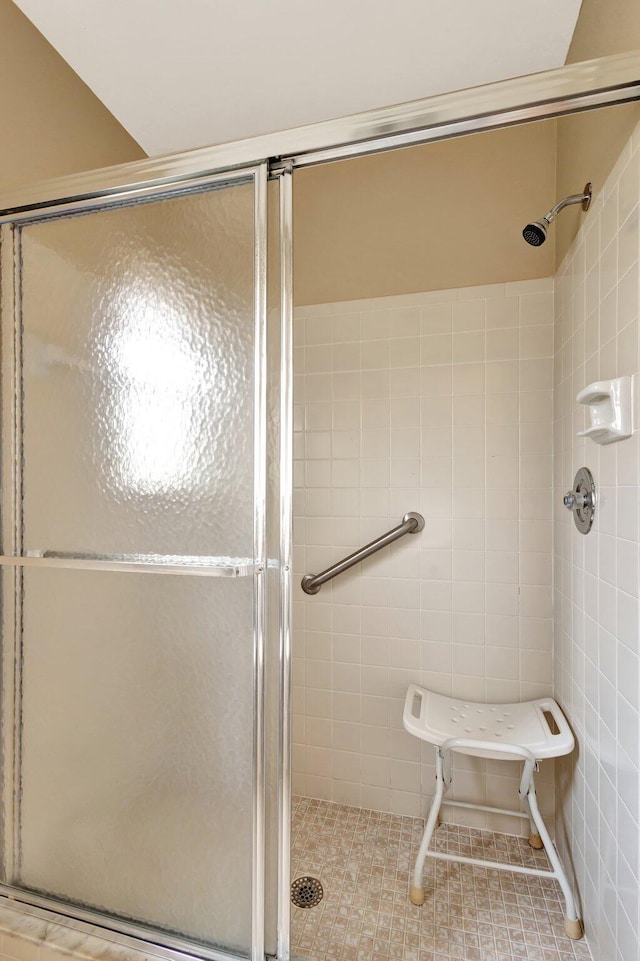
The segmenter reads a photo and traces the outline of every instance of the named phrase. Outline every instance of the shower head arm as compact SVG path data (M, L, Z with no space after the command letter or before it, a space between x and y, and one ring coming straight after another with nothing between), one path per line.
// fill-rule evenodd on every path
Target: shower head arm
M581 204L584 211L588 210L590 205L592 193L591 184L586 184L582 194L569 195L557 203L549 212L545 214L543 219L549 224L553 222L560 211L569 205Z

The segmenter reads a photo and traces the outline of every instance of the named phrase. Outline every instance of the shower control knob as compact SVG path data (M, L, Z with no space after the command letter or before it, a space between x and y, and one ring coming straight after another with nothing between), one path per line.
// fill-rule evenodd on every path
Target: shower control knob
M584 534L588 533L592 526L595 512L595 484L590 471L586 468L580 468L576 474L574 481L574 487L564 495L563 500L564 506L573 513L576 526L580 532Z
M569 510L583 510L592 506L592 498L589 491L579 490L577 491L569 491L564 496L564 505Z

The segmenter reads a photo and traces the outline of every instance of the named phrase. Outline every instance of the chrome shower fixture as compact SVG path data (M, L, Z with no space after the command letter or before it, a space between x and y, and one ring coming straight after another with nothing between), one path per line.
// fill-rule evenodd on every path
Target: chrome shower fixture
M527 224L523 230L523 236L526 242L535 247L542 245L546 240L548 228L561 210L570 205L581 204L583 211L588 211L591 202L592 192L592 186L590 182L585 185L583 194L570 195L559 202L538 221Z

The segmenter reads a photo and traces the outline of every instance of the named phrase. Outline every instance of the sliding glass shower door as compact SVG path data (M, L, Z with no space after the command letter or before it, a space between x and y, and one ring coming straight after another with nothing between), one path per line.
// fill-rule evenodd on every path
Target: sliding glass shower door
M263 166L207 179L196 188L4 226L3 260L3 876L4 889L42 906L64 901L80 917L107 916L118 930L164 930L164 944L203 944L203 953L262 956L264 847L263 681L266 554L266 170Z

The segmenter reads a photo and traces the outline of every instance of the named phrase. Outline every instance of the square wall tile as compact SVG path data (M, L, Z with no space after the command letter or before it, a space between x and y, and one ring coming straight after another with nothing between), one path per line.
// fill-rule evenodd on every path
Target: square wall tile
M557 806L564 828L558 839L561 858L585 867L578 872L581 894L589 912L591 945L595 956L636 957L639 950L637 915L637 866L630 886L627 853L637 849L640 778L638 771L638 710L640 698L637 657L640 635L638 611L638 505L640 501L638 423L631 438L605 448L576 439L574 432L584 426L584 412L576 410L575 393L591 381L625 375L638 376L638 256L640 249L638 194L640 177L637 129L593 204L555 277L555 304L554 501L553 561L556 577L553 650L555 695L568 714L578 745L578 766L561 763ZM562 507L562 495L576 468L585 463L592 469L599 489L599 509L591 533L583 539ZM520 536L526 551L520 562L528 584L523 601L530 613L549 602L539 594L551 580L546 564L536 552L548 544L529 526ZM548 669L544 635L530 632L536 620L530 616L524 641L530 647L539 642L541 650L521 650L522 665L534 682L543 683ZM545 334L532 333L527 343L528 365L547 363L534 354L546 348ZM635 812L631 848L626 814L628 798ZM542 453L543 435L527 434L527 442ZM628 924L628 887L634 888L633 906L634 924ZM533 324L530 331L543 331L543 324ZM546 376L541 365L537 376Z
M412 680L453 696L506 701L551 686L551 493L553 334L553 282L547 280L440 292L308 309L299 324L302 364L297 382L300 400L296 534L300 561L319 569L397 523L409 509L424 514L426 529L393 545L312 598L296 592L297 702L300 706L294 773L310 796L373 806L390 813L421 814L433 777L433 752L402 730L402 705L407 686ZM484 761L460 783L471 799L485 800L486 784ZM526 472L537 506L523 515L521 481Z

